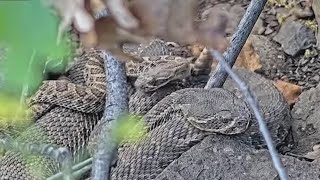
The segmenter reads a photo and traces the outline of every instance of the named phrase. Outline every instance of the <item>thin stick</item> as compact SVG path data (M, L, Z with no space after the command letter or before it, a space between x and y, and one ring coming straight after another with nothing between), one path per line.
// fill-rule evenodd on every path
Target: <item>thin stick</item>
M118 142L113 133L117 125L119 117L122 113L126 113L128 110L127 80L126 77L125 64L115 59L115 57L105 51L105 60L106 82L108 88L107 90L105 112L103 119L101 120L104 125L102 129L100 138L97 150L93 157L92 178L94 180L109 180L112 162L117 151ZM106 124L111 125L106 127Z
M246 12L240 22L238 26L237 31L233 34L231 42L231 45L223 55L224 58L231 68L233 66L235 62L250 34L265 5L267 1L268 0L251 0L250 4L247 9ZM221 64L219 63L215 70L208 81L208 82L205 87L205 89L216 87L217 88L221 88L226 80L228 74L222 67L221 69Z
M260 112L258 104L254 98L248 87L232 70L229 64L225 61L223 57L219 52L214 50L209 50L213 57L214 57L218 60L221 65L230 76L238 85L240 89L245 96L255 115L259 125L259 128L264 138L271 156L274 166L278 173L281 180L288 180L288 176L285 170L276 150L272 142L272 139L268 130L265 122L263 117Z

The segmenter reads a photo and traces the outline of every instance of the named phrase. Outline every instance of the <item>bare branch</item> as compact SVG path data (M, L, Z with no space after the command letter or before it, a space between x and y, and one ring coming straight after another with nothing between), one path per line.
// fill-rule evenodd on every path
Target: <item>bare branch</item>
M231 42L231 45L223 55L224 58L231 68L233 66L235 62L250 34L265 5L267 1L268 0L252 0L239 24L237 31L233 34ZM211 76L205 88L206 89L215 87L217 88L222 87L228 75L226 71L222 68L220 62Z
M268 130L265 122L263 117L260 112L258 103L256 101L253 97L253 96L246 84L233 72L229 64L225 61L223 57L219 52L214 50L210 50L212 56L216 58L221 66L230 76L238 85L240 89L245 96L255 115L259 125L259 128L264 138L271 156L274 165L279 175L281 180L288 180L288 176L285 170L276 150L272 142L272 139Z
M125 67L124 63L117 60L109 53L105 52L105 64L106 78L107 90L105 112L103 119L101 120L103 125L104 125L102 129L97 150L93 158L92 177L93 180L101 180L110 179L111 164L117 151L117 147L118 145L117 140L114 136L113 132L117 125L120 115L128 111L128 105L127 84Z

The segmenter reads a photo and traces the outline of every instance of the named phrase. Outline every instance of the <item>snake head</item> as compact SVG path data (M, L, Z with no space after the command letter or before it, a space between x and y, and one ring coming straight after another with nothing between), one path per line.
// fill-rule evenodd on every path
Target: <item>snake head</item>
M240 99L236 97L230 92L223 89L196 89L194 90L189 90L184 92L182 97L178 103L183 114L185 119L196 128L207 132L225 134L231 135L232 134L238 134L244 132L248 128L251 118L251 114L245 102Z
M181 80L185 79L191 75L191 70L192 66L191 63L193 59L194 58L187 58L177 57L175 60L163 62L164 63L159 63L156 67L152 68L145 72L140 74L134 84L136 88L141 90L145 92L151 92L156 90L164 86L173 81Z

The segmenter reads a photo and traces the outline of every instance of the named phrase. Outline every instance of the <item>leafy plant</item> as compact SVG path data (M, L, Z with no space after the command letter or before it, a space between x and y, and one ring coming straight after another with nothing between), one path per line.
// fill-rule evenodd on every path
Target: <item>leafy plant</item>
M57 33L59 18L55 15L46 7L42 4L40 0L31 0L27 1L0 1L0 42L3 42L8 48L7 54L3 60L0 73L5 73L6 80L2 90L4 91L20 95L23 87L26 84L29 88L29 94L35 90L42 80L42 79L47 72L59 72L63 71L66 65L67 59L71 54L71 47L68 41L68 36L64 36L60 44L57 44ZM47 61L49 57L51 61Z
M64 70L72 54L72 49L68 33L63 36L59 44L57 44L57 37L59 18L50 11L40 0L12 1L0 1L0 40L1 48L8 49L5 51L0 51L0 75L4 77L0 82L0 132L12 135L11 131L28 126L32 122L28 115L27 107L24 101L26 97L34 92L49 72L59 73Z
M146 135L146 130L143 123L142 117L132 114L127 114L119 117L118 121L118 125L114 130L114 134L113 134L119 142L124 141L130 143L136 142L143 139L142 138Z

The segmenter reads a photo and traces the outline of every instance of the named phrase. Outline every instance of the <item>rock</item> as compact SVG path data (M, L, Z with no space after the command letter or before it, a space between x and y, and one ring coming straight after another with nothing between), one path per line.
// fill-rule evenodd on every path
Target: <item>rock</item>
M226 33L228 35L232 35L235 31L241 19L245 13L245 8L240 5L236 4L232 6L231 7L230 3L223 3L215 5L212 9L212 11L221 11L221 10L227 14L230 18L228 19Z
M255 72L254 71L261 69L262 67L260 60L260 56L255 50L253 46L253 42L254 43L252 38L249 38L246 42L238 56L236 61L234 65L234 67L245 69ZM213 61L212 66L212 68L216 68L217 64L218 64L217 61ZM230 41L231 39L230 37L226 38ZM200 55L198 59L199 61L200 57ZM195 54L197 53L192 53Z
M314 160L315 159L320 159L320 144L318 144L313 147L313 151L307 153L304 157L310 159Z
M260 56L255 51L253 47L253 43L251 39L248 39L244 46L243 47L238 57L234 66L236 67L240 67L254 72L255 70L263 68L260 62Z
M304 72L306 72L308 70L308 66L305 66L300 69Z
M255 24L251 33L252 34L258 35L262 35L265 31L266 28L263 26L263 21L261 17L262 13L259 18L257 20L256 24Z
M249 147L236 141L231 139L233 137L223 136L209 136L200 143L196 145L168 166L156 179L159 180L194 180L198 179L205 180L256 180L271 180L278 179L277 174L272 164L270 156L267 150L257 150ZM313 162L301 161L293 157L287 156L280 156L291 180L302 180L319 179L320 171L318 161Z
M297 102L298 98L302 91L302 88L300 86L283 81L279 80L277 80L274 84L279 90L280 91L281 91L289 105L290 106Z
M273 37L273 40L281 44L282 47L285 53L289 55L294 56L299 52L302 50L306 49L316 44L317 41L315 36L311 29L309 29L302 24L302 23L295 21L286 20L282 25L277 35Z
M281 69L281 73L286 75L287 76L290 83L298 84L299 85L303 85L303 87L304 91L317 86L319 82L318 77L319 79L320 73L320 56L316 57L308 58L304 57L304 55L297 55L299 56L291 57L287 57L285 65L286 68Z
M272 21L267 25L272 28L278 26L279 25L277 21Z
M273 33L274 31L269 25L268 27L267 25L266 30L264 33L265 35L269 35Z
M267 24L268 22L268 24L273 21L277 21L277 18L273 15L275 14L270 14L266 15L266 19L265 20Z
M304 92L299 96L299 100L294 106L292 110L292 116L294 120L292 125L293 135L295 142L295 146L292 152L299 154L303 154L312 151L313 146L320 142L320 123L319 119L320 115L320 111L318 110L320 106L320 83L314 88L312 88Z
M283 69L288 68L284 65L286 64L286 60L283 52L276 48L280 46L274 42L269 38L261 35L251 35L249 39L252 43L254 50L260 57L260 62L262 66L262 68L258 71L260 71L265 75L271 79L273 79L277 77L277 70L279 69Z
M320 78L320 76L319 75L315 75L312 79L318 82L319 82Z

